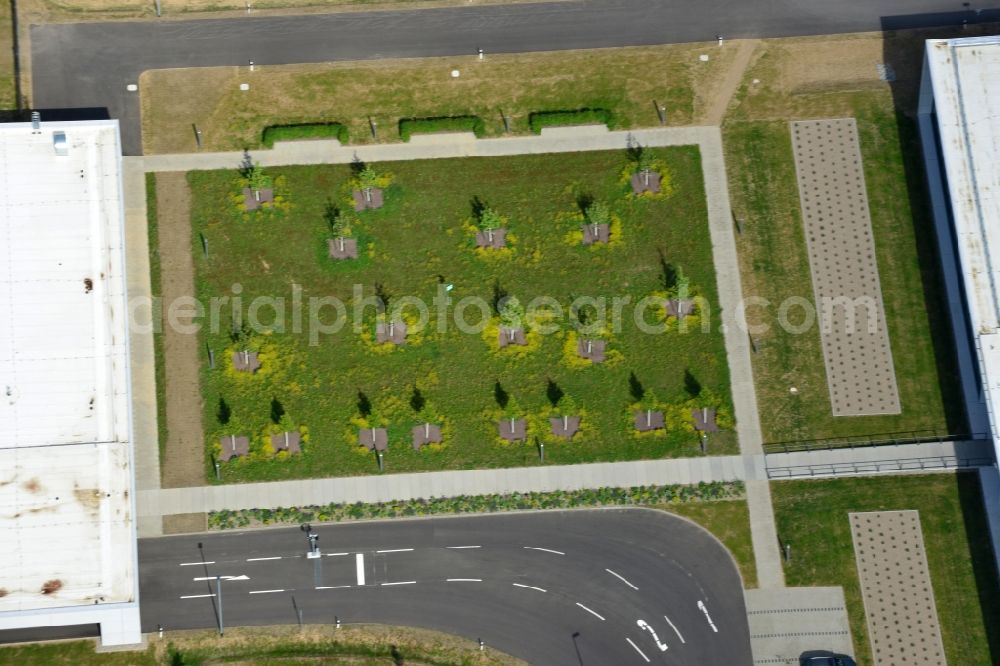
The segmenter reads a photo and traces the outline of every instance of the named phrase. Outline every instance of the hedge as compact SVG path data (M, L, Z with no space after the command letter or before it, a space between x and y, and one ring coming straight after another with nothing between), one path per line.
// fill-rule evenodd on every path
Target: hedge
M584 109L552 111L534 112L529 115L529 126L534 133L540 134L543 127L596 124L604 124L610 128L614 128L614 117L610 110L599 108L582 108Z
M744 494L743 481L702 483L691 485L644 486L625 488L605 488L567 491L538 492L407 500L394 502L339 504L270 509L225 510L209 513L208 524L211 529L228 529L244 527L251 524L299 524L309 522L338 522L348 520L467 513L485 513L537 509L565 509L578 507L635 506L742 498Z
M485 135L485 125L481 117L470 115L461 116L417 118L404 118L399 121L399 133L402 141L408 141L413 133L453 132L473 132L478 139Z
M308 123L306 124L283 125L267 126L262 133L262 144L271 149L276 141L286 141L306 139L329 138L335 138L343 144L347 144L349 139L348 128L340 123Z

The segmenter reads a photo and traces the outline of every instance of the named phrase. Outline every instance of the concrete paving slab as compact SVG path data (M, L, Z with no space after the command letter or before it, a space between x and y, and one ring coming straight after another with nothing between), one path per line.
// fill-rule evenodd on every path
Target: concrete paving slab
M880 512L849 513L849 517L874 664L880 666L903 664L910 666L943 666L946 662L918 511L884 511Z
M774 664L798 666L800 656L803 652L822 649L853 656L853 647L843 591L841 587L812 587L808 588L791 588L746 590L745 595L751 638L751 646L755 665Z

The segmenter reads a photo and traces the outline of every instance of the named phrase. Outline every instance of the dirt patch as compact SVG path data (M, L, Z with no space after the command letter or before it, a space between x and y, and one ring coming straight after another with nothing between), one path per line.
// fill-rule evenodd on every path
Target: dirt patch
M40 483L38 478L33 478L28 481L24 483L22 487L29 492L36 494L40 491L42 487Z
M101 492L95 488L76 488L73 490L75 498L84 508L89 514L96 515L100 507Z
M203 532L207 531L207 514L203 513L191 513L189 514L180 514L165 516L162 519L162 526L163 534L179 534Z
M58 579L53 579L45 582L41 589L42 594L47 595L53 594L59 591L63 586L63 582Z
M759 40L740 40L728 46L731 50L735 47L736 53L728 64L725 73L722 77L720 83L705 102L706 107L705 116L707 124L714 126L720 125L728 107L739 88L745 73L752 60L756 49L759 44Z
M204 481L204 439L200 417L202 411L199 375L198 337L194 334L181 333L165 323L163 333L167 438L162 465L162 488L203 485ZM185 173L157 174L158 247L160 252L162 293L164 307L182 297L193 297L195 293L190 216L190 193ZM183 325L191 321L179 317L177 322Z

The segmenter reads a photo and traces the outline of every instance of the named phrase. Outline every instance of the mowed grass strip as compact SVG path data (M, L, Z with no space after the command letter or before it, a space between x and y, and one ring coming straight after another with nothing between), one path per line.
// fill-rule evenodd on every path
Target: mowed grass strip
M663 263L681 267L695 289L714 305L717 301L699 154L694 146L653 151L671 170L674 194L665 200L627 200L620 177L626 162L624 151L376 164L396 177L382 210L366 213L355 229L372 244L355 263L336 264L326 256L327 227L322 215L328 199L338 201L351 170L348 165L282 168L270 171L285 180L292 209L283 219L241 222L231 198L237 188L235 171L189 173L194 198L193 215L198 291L205 304L214 296L233 296L233 285L239 282L244 309L255 296L283 297L290 307L292 284L302 285L302 303L311 297L336 296L351 310L353 285L361 285L365 296L373 296L376 282L392 300L415 295L430 304L441 280L454 285L453 304L470 295L492 302L496 287L526 303L538 295L556 298L565 308L578 296L604 297L609 305L614 297L638 300L664 288ZM652 335L640 331L627 307L609 347L622 355L618 362L577 369L562 364L567 321L560 335L543 336L540 347L519 360L491 352L482 335L462 333L451 322L446 332L428 331L425 341L388 354L374 353L348 325L310 347L307 332L269 337L280 358L277 370L259 377L236 377L225 371L231 304L225 304L218 332L202 331L203 343L216 352L217 370L202 366L205 433L217 433L221 398L232 419L253 436L268 424L274 399L291 419L310 428L305 454L285 460L243 461L222 467L225 482L377 473L374 457L354 445L360 390L378 411L393 412L386 470L405 471L502 467L538 464L535 443L504 445L497 443L495 387L496 381L525 414L539 414L548 405L547 382L551 379L582 412L586 431L571 443L545 446L547 464L699 455L697 435L677 430L664 437L636 438L629 423L630 375L633 371L647 393L674 404L689 399L692 380L730 411L729 375L719 328ZM608 203L622 221L623 244L591 250L566 240L577 224L556 217L575 211L579 193ZM478 196L507 217L514 244L509 258L483 258L474 250L468 227L471 198ZM409 405L413 385L419 386L428 406L449 421L451 443L441 451L412 451L408 431L416 423ZM733 431L711 435L709 454L735 453L738 449ZM202 260L199 233L209 239L210 257ZM472 324L480 318L473 307L465 315Z
M834 116L855 116L858 126L883 299L902 409L899 415L833 418L818 325L798 304L784 311L791 328L780 325L781 306L801 298L816 308L801 216L789 127L787 120L738 120L727 123L724 134L734 214L743 220L744 233L737 238L745 296L766 298L770 305L747 308L750 324L769 327L752 335L760 348L753 361L764 440L772 442L926 430L964 432L960 414L946 314L941 306L941 292L929 214L923 206L921 185L916 182L919 156L913 122L895 112L887 92L846 94Z
M202 130L203 150L236 150L260 145L261 130L268 125L341 121L348 125L352 144L399 140L397 128L401 118L412 118L474 115L482 119L484 136L502 136L505 115L513 133L528 134L530 113L600 107L611 111L620 127L659 126L654 100L665 107L668 125L686 125L698 122L736 51L714 47L709 52L703 44L502 55L490 54L481 62L475 56L257 67L251 74L246 67L149 70L141 76L144 153L192 152L197 149L192 124ZM699 54L712 53L709 62L699 61ZM239 91L239 83L250 83L249 91ZM376 121L376 136L372 135L370 120ZM461 73L456 79L450 75L455 68Z
M976 473L942 474L933 475L776 482L771 485L779 539L791 544L791 561L785 564L786 583L791 586L843 586L845 594L858 665L871 664L871 653L848 516L849 512L904 510L919 510L922 530L947 660L951 664L992 664L1000 660L1000 592Z

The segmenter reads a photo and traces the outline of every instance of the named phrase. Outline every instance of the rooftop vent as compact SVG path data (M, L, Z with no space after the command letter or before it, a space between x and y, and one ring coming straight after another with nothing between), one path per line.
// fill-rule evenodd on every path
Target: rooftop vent
M32 131L36 132L40 131L41 116L39 111L31 111L31 117Z
M57 131L59 132L53 132L53 147L57 156L68 156L68 146L65 132Z

